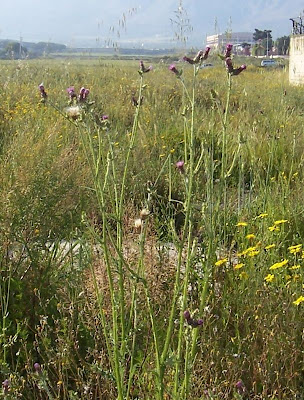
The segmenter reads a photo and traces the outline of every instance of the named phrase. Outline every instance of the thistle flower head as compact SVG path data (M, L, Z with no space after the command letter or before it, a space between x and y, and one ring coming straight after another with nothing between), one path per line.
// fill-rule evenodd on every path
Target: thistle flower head
M242 380L238 380L240 381L237 381L235 385L236 389L239 394L244 394L246 392L246 388Z
M189 311L190 310L185 310L183 314L185 319L188 321L191 317L191 315Z
M151 64L147 69L145 66L143 61L141 59L140 64L140 68L139 72L140 74L142 73L146 73L152 70L153 68Z
M150 212L147 208L143 208L140 212L140 219L143 220L147 219L150 214Z
M110 118L109 117L108 115L102 115L101 119L103 120L101 121L106 121Z
M10 381L7 379L5 379L2 383L3 390L4 394L8 394L9 387L10 385Z
M80 90L79 95L78 97L79 101L83 102L86 101L88 96L90 92L89 89L88 89L84 87L83 86Z
M77 106L73 106L66 108L66 112L67 116L74 120L78 119L80 117L81 113L81 109L80 107L76 105Z
M171 64L169 67L169 70L179 77L181 76L181 72L177 70L176 66L175 64Z
M185 172L184 167L184 163L185 165L184 161L181 160L177 162L176 163L175 165L179 172L183 174Z
M225 66L228 72L229 73L231 73L229 74L233 73L233 64L231 58L229 58L229 57L225 59Z
M75 88L73 86L68 88L67 87L67 92L71 100L74 98L78 97L77 96L75 92Z
M34 368L37 373L41 373L41 365L37 362L35 363L34 364Z
M140 231L142 226L142 219L140 218L138 218L134 220L134 227L136 231Z
M45 101L47 97L47 92L46 94L45 88L42 82L38 87L40 92L41 98L41 100L44 102Z
M232 44L228 44L226 45L225 58L231 57L232 50L233 46Z

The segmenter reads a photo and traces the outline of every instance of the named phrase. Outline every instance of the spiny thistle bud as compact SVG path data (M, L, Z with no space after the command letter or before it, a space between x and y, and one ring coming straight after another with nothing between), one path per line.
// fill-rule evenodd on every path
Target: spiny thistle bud
M231 58L226 58L225 61L225 66L228 72L228 73L232 74L233 72L233 64Z
M144 65L143 61L141 59L140 64L140 68L139 72L140 74L142 73L146 73L152 70L153 68L151 64L147 69Z
M233 75L237 75L239 74L247 68L245 64L242 65L238 68L233 70Z
M228 44L226 45L225 58L230 58L231 56L232 51L233 47L233 45L232 44Z
M169 66L169 70L175 74L176 76L180 77L182 74L182 72L177 70L176 66L174 65L176 64L172 64Z

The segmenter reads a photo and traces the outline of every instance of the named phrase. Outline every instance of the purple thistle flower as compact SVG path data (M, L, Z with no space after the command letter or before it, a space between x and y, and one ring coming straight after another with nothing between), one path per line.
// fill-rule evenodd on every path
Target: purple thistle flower
M233 75L238 75L247 68L245 64L242 65L238 68L233 70Z
M226 58L225 61L225 65L228 72L228 73L232 74L233 72L233 64L231 58Z
M183 314L185 319L188 321L190 318L191 320L191 316L189 310L185 310Z
M240 381L237 381L235 385L236 389L239 394L244 394L246 392L246 388L242 380L238 380Z
M183 61L187 62L191 64L195 64L199 61L195 61L195 60L190 58L186 56L184 56L183 59Z
M225 58L230 58L231 56L233 46L232 44L228 44L226 45Z
M8 394L9 387L10 385L10 381L7 379L5 379L2 383L3 390L4 394Z
M68 89L67 87L67 92L71 100L72 100L77 97L76 93L75 92L75 88L73 87L69 87Z
M44 87L43 83L42 83L38 86L42 100L46 100L47 96L47 94Z
M107 115L102 115L101 119L103 120L101 121L105 121L109 119L109 116Z
M147 69L144 65L143 61L141 59L140 64L140 71L138 72L142 73L146 73L152 70L153 68L151 64Z
M183 174L185 173L184 166L184 161L181 160L177 162L176 163L175 165L176 167L179 171L182 175Z
M208 57L209 53L211 49L211 48L210 46L206 46L205 51L203 55L202 60L206 60Z
M176 66L174 65L176 64L172 64L169 66L169 70L179 77L180 75L181 77L181 72L177 70Z
M39 374L41 373L41 367L39 363L37 361L35 364L34 362L34 367L35 371Z
M80 102L82 102L86 101L88 96L90 92L89 89L84 88L86 87L82 87L80 90L80 92L78 98Z

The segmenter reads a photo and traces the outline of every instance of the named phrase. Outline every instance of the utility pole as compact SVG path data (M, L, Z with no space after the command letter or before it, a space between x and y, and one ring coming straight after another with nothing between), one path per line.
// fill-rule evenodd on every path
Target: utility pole
M20 35L19 48L19 57L21 60L22 54L22 41L23 39Z

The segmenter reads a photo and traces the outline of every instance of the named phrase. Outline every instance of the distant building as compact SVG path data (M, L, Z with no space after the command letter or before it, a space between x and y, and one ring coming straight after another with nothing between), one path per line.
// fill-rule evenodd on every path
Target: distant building
M240 49L242 44L246 43L252 46L254 45L253 34L252 32L227 32L229 33L219 34L207 36L206 44L212 48L221 51L223 51L227 44L229 43L233 45L235 50L236 49Z
M304 16L299 16L301 17L291 19L293 25L292 28L292 34L290 40L290 48L289 71L289 82L294 85L304 85Z

